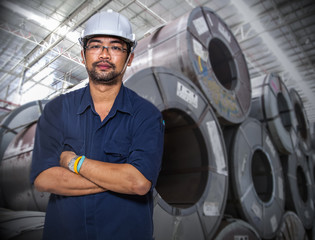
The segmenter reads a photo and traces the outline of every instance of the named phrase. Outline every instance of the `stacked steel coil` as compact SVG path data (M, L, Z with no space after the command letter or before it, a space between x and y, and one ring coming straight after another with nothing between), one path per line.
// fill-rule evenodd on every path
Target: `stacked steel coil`
M155 104L160 110L166 123L164 152L162 168L156 188L154 213L155 239L173 239L174 237L182 239L211 239L222 218L225 207L228 183L227 172L227 161L224 141L220 127L214 113L201 92L192 81L181 74L162 67L144 69L136 73L125 82L126 86L132 89Z
M315 177L315 151L312 145L309 125L301 99L295 90L288 90L282 79L277 74L271 73L252 79L249 75L246 61L236 39L221 18L209 8L200 7L158 29L150 35L139 41L132 66L125 74L124 84L154 104L162 113L166 124L164 153L162 167L154 194L154 238L158 240L173 239L214 239L218 240L233 239L295 239L307 233L311 236L314 218ZM22 121L18 124L12 124L17 112L24 112L28 107L23 106L10 114L1 122L1 159L0 172L2 201L1 207L15 210L44 211L50 194L40 194L27 181L29 173L36 121L40 114L32 109L33 120ZM29 106L37 106L35 101Z
M197 85L202 91L214 110L220 122L224 124L233 124L240 123L245 120L248 115L251 104L251 90L250 79L245 58L235 38L227 26L218 15L209 9L204 7L199 7L161 28L151 35L140 41L135 51L135 57L132 67L126 73L127 77L136 72L142 69L153 66L163 66L182 73Z

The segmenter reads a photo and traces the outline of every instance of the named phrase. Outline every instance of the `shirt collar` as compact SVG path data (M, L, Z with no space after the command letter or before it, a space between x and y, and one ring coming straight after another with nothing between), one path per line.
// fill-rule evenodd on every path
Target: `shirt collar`
M116 98L113 106L111 110L111 112L116 113L114 112L119 111L127 113L132 114L133 110L128 92L125 86L122 84L119 92ZM92 99L90 92L89 83L84 89L81 98L80 104L78 108L77 114L82 114L89 106L95 112L94 107Z

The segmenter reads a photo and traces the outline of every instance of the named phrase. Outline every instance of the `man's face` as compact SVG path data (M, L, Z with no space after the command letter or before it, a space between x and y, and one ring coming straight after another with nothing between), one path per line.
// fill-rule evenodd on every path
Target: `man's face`
M100 84L113 85L122 80L123 74L122 72L126 61L128 56L127 50L127 44L119 38L103 36L99 36L91 38L87 42L85 52L85 62L88 74L91 80L95 83ZM127 64L130 65L131 61ZM108 48L103 48L103 46L106 47Z

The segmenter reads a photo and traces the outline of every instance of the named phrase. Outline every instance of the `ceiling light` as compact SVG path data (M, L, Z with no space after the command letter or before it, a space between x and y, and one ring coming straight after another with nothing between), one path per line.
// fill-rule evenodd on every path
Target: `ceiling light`
M32 20L49 30L51 31L55 29L59 24L59 22L53 19L47 17L43 17L36 14L24 8L23 8L16 4L8 1L1 1L0 4L7 8L8 9L24 17L29 20Z

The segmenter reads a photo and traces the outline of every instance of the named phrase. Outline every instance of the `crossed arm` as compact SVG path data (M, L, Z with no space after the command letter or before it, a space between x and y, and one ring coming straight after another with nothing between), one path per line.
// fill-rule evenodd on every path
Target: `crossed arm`
M151 189L151 182L145 178L137 168L129 164L122 164L108 163L85 158L84 162L81 167L79 175L70 171L68 168L68 164L72 158L76 156L75 152L67 151L63 151L60 157L60 166L47 169L39 174L35 180L34 184L37 190L44 192L48 192L61 195L72 196L84 195L102 192L109 190L120 193L129 194L145 195Z

